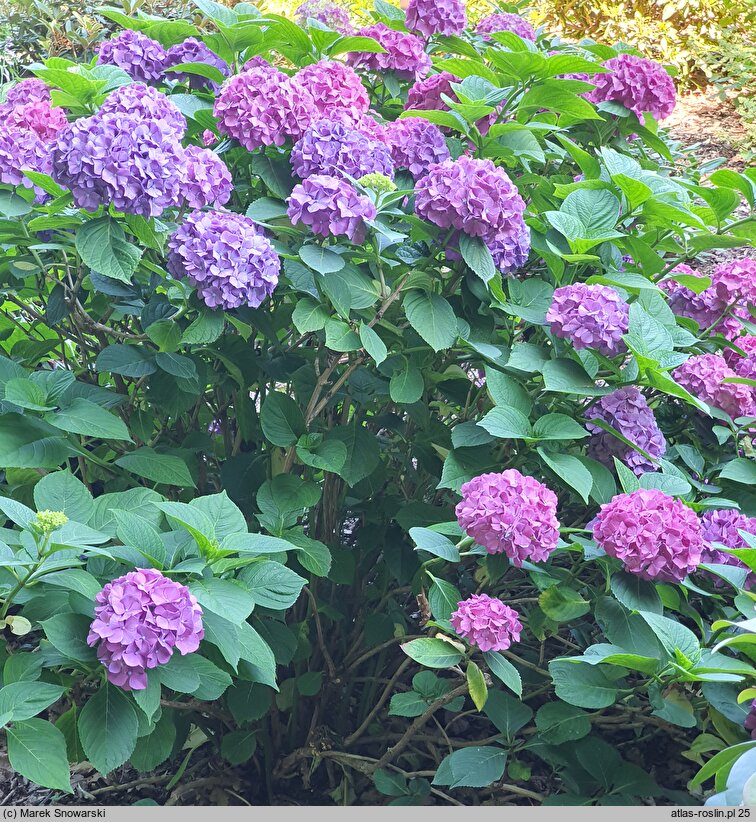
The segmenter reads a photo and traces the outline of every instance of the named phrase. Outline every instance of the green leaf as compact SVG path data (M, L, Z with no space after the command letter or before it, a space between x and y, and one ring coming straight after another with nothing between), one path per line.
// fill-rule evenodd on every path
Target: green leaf
M404 307L408 321L417 332L436 352L451 347L457 339L458 332L457 319L451 306L442 296L417 289L411 289L404 299Z
M416 544L416 550L422 550L451 562L459 562L460 558L459 551L449 538L430 529L422 527L414 527L409 530L409 534Z
M299 333L303 334L322 330L330 316L326 307L318 303L311 299L306 298L298 300L292 316L292 320Z
M635 574L619 572L613 575L611 579L611 590L620 603L632 611L644 611L659 614L663 612L662 602L655 585L650 581L642 579Z
M299 250L300 259L308 266L317 272L324 275L330 273L339 271L345 267L345 261L343 257L323 246L313 244L302 246Z
M188 587L202 606L235 624L243 623L255 607L255 602L249 591L242 585L235 581L210 577L190 581Z
M464 655L448 642L437 638L420 638L404 643L401 647L404 653L420 664L430 668L449 668L461 661Z
M739 457L730 461L720 473L719 478L746 485L756 485L756 463L750 458Z
M71 400L70 404L56 412L47 414L45 418L55 427L68 432L82 435L93 438L110 439L125 441L132 441L125 423L121 419L95 403L79 397L75 397Z
M223 331L225 324L225 316L222 310L206 310L201 313L186 329L182 334L181 343L189 345L195 344L200 345L212 343L220 337Z
M61 790L67 793L73 793L70 781L66 743L63 734L52 724L40 719L31 719L16 723L12 728L6 729L8 753L10 764L14 770L36 784L55 790Z
M592 666L584 663L557 660L549 663L549 669L555 688L556 695L565 702L578 707L593 709L608 707L616 701L619 692L614 680L610 676L608 672L616 669L602 665Z
M542 440L573 440L588 437L589 433L578 423L572 418L566 415L557 413L551 413L538 418L533 427L533 435Z
M192 693L198 700L211 702L220 698L232 682L231 676L207 659L197 653L192 653L186 657L197 673L199 678L199 686Z
M548 452L542 448L538 448L537 452L546 465L570 487L574 489L587 505L593 486L593 475L577 457L559 452Z
M332 562L331 552L325 544L302 533L288 532L287 538L297 550L297 559L304 568L317 576L323 577L327 576L331 568Z
M483 657L487 664L492 674L496 677L519 697L522 697L522 681L519 672L515 666L499 652L489 651L483 653Z
M570 741L578 740L588 735L591 730L591 723L588 714L581 709L563 702L550 702L540 707L536 714L535 723L541 737L550 744L557 745Z
M256 750L256 729L239 729L223 735L221 742L221 754L225 760L234 765L239 765L249 760Z
M380 450L375 435L358 423L355 418L346 426L342 426L334 429L332 435L342 441L347 448L347 458L339 474L350 486L354 486L361 480L373 473L380 461Z
M364 323L361 323L359 329L360 340L366 352L370 355L378 366L387 358L387 347L377 333L371 327Z
M608 393L614 389L607 387L598 387L580 365L572 360L556 359L546 363L543 368L544 386L545 390L560 393L573 394L579 396L598 396Z
M182 656L175 652L167 663L159 666L156 670L156 675L160 683L166 687L179 693L194 693L201 685L199 670L194 661L193 655Z
M0 716L4 720L2 724L7 724L8 721L20 721L32 718L43 711L58 700L65 691L64 687L43 682L20 681L7 684L0 691Z
M389 385L389 392L392 400L397 403L411 405L420 400L425 388L422 372L408 361L405 360L401 369L392 375Z
M196 487L185 462L178 457L159 453L148 447L142 447L119 458L114 462L132 473L156 483L184 487Z
M482 710L487 700L488 694L485 678L479 667L471 660L469 660L466 669L466 675L469 694L478 711Z
M478 424L490 434L500 439L527 439L532 438L533 432L528 419L525 414L513 407L496 406L483 417Z
M56 649L69 658L89 664L97 659L95 649L88 646L87 641L91 619L82 615L73 613L60 613L40 622L47 638Z
M103 217L85 222L76 233L75 243L77 251L86 265L103 276L129 283L140 261L141 253L138 247L128 242L123 231L118 224L108 217Z
M40 479L34 487L34 500L37 510L63 511L71 520L82 523L87 523L94 510L94 504L92 495L84 484L72 475L70 470L51 472Z
M138 739L137 744L130 758L130 762L140 773L147 773L153 770L170 756L176 740L176 726L172 712L165 710L152 731L147 735Z
M435 578L429 572L432 582L428 595L428 600L434 619L438 621L448 621L453 613L457 608L462 597L458 589L452 584L444 580Z
M95 366L98 372L107 372L137 379L155 373L157 369L154 351L133 345L112 344L101 350L96 359Z
M88 760L96 770L105 775L128 760L136 745L138 729L138 719L132 704L123 692L106 682L85 704L79 717L78 728L82 746Z
M50 411L54 406L49 405L46 400L46 396L42 387L28 379L24 378L14 378L7 381L5 385L4 399L6 402L27 410L44 411Z
M347 457L347 450L345 445L339 440L331 438L324 438L322 434L311 434L300 437L297 443L296 451L297 455L303 464L337 474L343 467Z
M507 759L507 751L501 748L489 746L472 746L457 750L445 757L439 765L433 780L434 785L448 786L452 788L459 787L485 787L491 785L503 776Z
M257 605L275 610L284 610L293 606L307 581L295 572L280 563L269 560L262 560L243 568L239 575L239 579L244 585Z
M674 620L657 613L642 611L638 613L645 621L654 633L663 647L671 657L675 657L675 652L679 651L688 659L695 662L700 657L701 649L699 640L692 631Z
M577 591L561 584L551 586L541 593L538 601L541 609L548 617L556 622L564 622L576 619L590 611L590 603L583 599Z
M491 252L484 242L480 237L473 237L465 233L461 233L459 243L460 252L465 262L468 266L484 283L488 283L496 274L496 269Z
M298 438L305 433L306 428L303 414L296 401L286 394L274 391L268 394L262 406L260 414L260 420L264 435L272 444L282 447L287 447L296 443Z

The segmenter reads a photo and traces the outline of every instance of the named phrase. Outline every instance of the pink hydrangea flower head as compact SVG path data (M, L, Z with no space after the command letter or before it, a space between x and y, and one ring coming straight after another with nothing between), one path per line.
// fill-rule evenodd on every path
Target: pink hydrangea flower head
M218 139L213 131L206 128L202 133L201 139L204 147L209 147L215 144Z
M245 306L257 308L276 288L280 271L280 259L267 238L252 220L243 215L224 211L193 211L183 221L168 243L168 269L175 278L187 278L205 304L211 308L223 308L229 310Z
M148 686L147 671L168 662L176 649L183 655L195 652L204 636L201 605L185 586L166 577L155 569L138 569L108 583L96 596L95 616L86 641L90 647L97 645L97 657L106 669L109 682L126 690L143 690Z
M190 63L205 64L219 70L225 78L230 74L230 69L227 63L210 50L205 43L192 37L190 37L181 43L171 46L167 51L164 70ZM219 87L218 83L200 75L186 72L172 72L166 74L166 78L178 81L188 81L189 87L196 90L207 89L215 92Z
M644 396L636 386L625 386L603 397L586 411L585 415L587 419L601 420L609 425L628 440L656 459L663 457L666 451L666 441ZM612 434L594 424L588 423L587 427L592 435L589 444L589 455L608 466L613 467L613 456L620 460L638 475L655 470L659 466L648 459L637 450L629 447Z
M747 336L738 337L733 340L734 345L743 351L743 355L731 348L726 349L723 353L724 358L728 365L735 371L738 376L749 379L756 379L756 335L745 335Z
M333 108L348 109L357 120L368 111L370 103L367 91L353 68L343 63L331 60L321 60L320 62L303 67L293 78L294 82L304 87L312 96L318 113L328 119Z
M447 35L456 35L461 33L467 25L467 19L464 0L409 0L406 12L406 25L409 30L429 38L435 34Z
M108 95L99 110L99 114L118 114L140 119L150 120L156 123L168 135L172 135L178 141L184 137L187 125L184 115L170 98L156 89L143 83L132 83L117 88Z
M347 180L329 175L312 175L294 188L288 200L288 215L294 226L300 222L310 227L313 233L323 237L344 235L357 245L363 243L366 232L366 222L376 218L376 209L369 197L359 193Z
M450 153L443 135L439 128L426 120L416 117L409 117L391 122L386 130L393 160L397 168L406 168L416 180L427 173L430 167L449 159Z
M416 81L409 89L405 110L449 110L449 106L442 97L442 94L454 101L459 101L450 83L460 82L457 77L446 71L443 71Z
M499 32L512 32L524 40L535 41L536 37L535 31L530 23L525 19L516 14L510 13L493 13L482 19L478 24L476 28L476 33L481 34L485 40L491 40L489 34Z
M723 550L714 544L717 543L730 549L746 549L750 547L746 541L738 531L742 530L756 537L756 518L747 516L734 509L708 509L701 516L701 525L704 544L701 563L729 565L740 568L749 569L738 557ZM755 576L750 570L746 582L746 587L750 590L756 580Z
M656 489L640 489L630 493L619 494L602 506L592 525L594 538L607 554L622 561L625 570L648 580L660 582L680 582L700 565L703 546L700 521L695 513L680 501Z
M426 76L431 69L431 59L424 49L424 42L413 34L396 31L381 23L376 24L360 29L356 34L375 39L384 49L384 53L358 52L350 52L347 59L350 65L357 68L363 68L371 72L379 74L385 71L393 71L399 79L414 80Z
M657 120L665 119L672 113L676 102L676 93L674 83L663 67L654 61L628 54L621 54L604 62L603 67L610 69L609 73L593 75L589 81L597 87L586 94L587 99L594 103L611 101L619 103L635 113L642 125L645 123L644 115L649 113Z
M455 611L451 614L450 621L456 633L483 652L507 650L513 643L519 642L522 629L518 612L505 604L500 599L490 597L485 594L474 594L467 599L459 602Z
M559 537L559 524L556 513L557 498L554 492L541 482L514 469L508 469L500 473L487 473L474 478L461 486L462 499L457 505L455 511L458 522L464 531L491 554L505 553L516 567L520 567L523 561L544 562L556 548Z
M554 336L571 341L575 349L594 349L609 357L615 356L626 349L622 338L629 328L629 306L612 287L598 284L592 285L576 283L555 289L551 305L546 315L546 319Z
M161 44L142 33L128 29L125 29L99 45L97 63L101 65L113 65L122 69L131 76L134 81L148 83L157 82L161 77L167 61L167 53Z
M12 106L6 103L0 106L0 120L6 127L32 131L45 143L50 143L55 137L68 123L65 111L61 108L51 106L47 101L38 101Z
M756 260L749 258L745 258L738 260L734 260L718 265L712 273L712 287L719 297L728 304L738 301L748 304L756 305Z
M49 147L43 143L37 134L33 131L16 128L0 123L0 182L13 186L19 186L35 190L37 202L43 202L47 196L43 190L33 185L31 181L25 176L24 172L29 171L51 174L52 168Z
M312 96L301 84L295 83L285 75L271 67L254 66L225 81L215 102L214 112L218 119L218 127L221 132L238 140L241 145L251 151L264 146L272 145L281 146L290 138L298 139L314 118L317 110Z
M186 204L193 209L197 209L212 205L217 208L224 205L230 200L233 188L231 175L225 163L211 150L191 145L184 149L185 162L181 182L181 195Z
M19 106L37 102L51 102L51 93L49 87L41 80L37 78L27 78L17 83L7 92L5 103L10 106Z
M342 6L329 0L306 0L295 10L295 20L302 27L306 26L308 19L312 19L322 23L331 29L345 35L353 33L353 28L348 10Z
M691 357L673 372L674 379L695 397L705 403L721 410L730 415L733 419L754 413L754 389L744 384L722 382L726 379L737 377L737 373L728 366L724 358L718 354L704 354Z

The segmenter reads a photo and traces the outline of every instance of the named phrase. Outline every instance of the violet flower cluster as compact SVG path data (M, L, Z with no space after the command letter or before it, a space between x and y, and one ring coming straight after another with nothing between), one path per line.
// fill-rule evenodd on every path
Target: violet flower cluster
M353 28L348 10L342 6L329 0L305 0L295 11L295 20L301 26L305 26L309 18L322 23L331 29L345 35L353 33Z
M51 93L49 87L41 80L37 78L27 78L18 82L7 92L5 103L11 107L22 106L30 103L43 102L51 103Z
M407 169L416 180L425 175L432 166L450 159L450 153L445 138L438 127L426 120L418 117L409 117L391 122L386 131L393 161L397 168Z
M636 386L625 386L603 397L586 411L585 417L590 420L601 420L651 457L657 459L665 455L667 443L644 396ZM586 428L592 433L588 450L590 456L612 468L614 456L630 468L637 475L656 470L659 466L639 451L627 445L611 433L588 421Z
M160 80L167 63L167 52L160 43L142 33L128 29L125 29L99 45L97 63L101 65L113 65L123 69L135 82L153 83Z
M559 522L557 518L557 498L553 491L533 477L524 475L514 469L508 469L500 473L489 473L478 476L461 486L462 499L457 505L455 511L460 527L491 554L505 553L516 567L520 567L523 561L544 562L557 547L559 536Z
M406 25L409 30L428 37L438 34L449 36L459 34L465 29L467 22L464 0L409 0L406 12Z
M756 518L747 516L732 508L706 510L701 516L701 526L704 545L701 563L727 565L749 570L747 566L737 557L717 547L716 543L730 549L746 549L750 547L746 540L739 532L741 530L756 536ZM754 584L754 575L750 570L746 582L746 588L750 589Z
M171 46L167 51L163 71L188 63L202 63L217 69L225 77L229 76L230 70L228 64L214 53L202 41L190 37L181 43ZM218 83L195 73L176 71L169 71L166 76L181 82L187 81L190 88L196 90L207 89L215 91L219 88Z
M231 175L225 163L211 150L191 145L184 149L184 163L181 176L181 195L188 208L197 209L211 205L217 208L227 203L231 198L233 187Z
M524 40L535 41L536 37L535 31L532 26L528 21L516 14L510 13L494 13L487 16L480 21L476 28L476 33L481 34L485 40L491 40L490 34L498 32L512 32Z
M356 68L363 68L378 75L385 71L393 71L399 79L405 80L423 78L431 69L431 59L424 49L424 42L413 34L395 31L381 22L358 30L357 35L374 39L385 49L383 53L361 52L350 52L347 59L350 64Z
M723 355L729 367L731 367L739 377L749 379L756 379L756 335L747 335L735 339L734 343L743 353L743 354L731 348L726 350Z
M301 223L310 227L314 234L325 237L334 236L346 236L349 240L358 245L364 241L367 227L365 222L373 220L376 216L376 208L370 198L360 193L346 180L328 175L312 175L294 188L288 200L288 215L293 225Z
M608 555L621 560L626 571L652 581L679 583L700 564L704 544L699 520L696 514L682 502L656 489L640 489L630 493L619 494L602 506L592 525L594 539Z
M703 354L691 357L673 372L674 379L693 396L710 406L720 409L734 419L754 414L756 410L756 400L753 389L745 384L723 382L729 378L737 378L738 374L728 366L723 356L716 354Z
M178 142L183 138L187 125L185 117L176 105L163 93L143 83L133 83L119 87L109 94L99 109L99 114L117 114L140 119L153 121L161 127L167 135L171 135Z
M168 241L168 269L175 278L187 278L205 304L210 308L234 309L245 305L255 309L275 291L280 271L280 259L262 230L249 217L226 211L196 211L190 213Z
M370 103L367 91L357 73L349 66L333 60L323 60L319 62L302 68L293 76L293 82L303 87L312 96L316 111L325 118L329 118L333 109L347 109L355 121L368 112Z
M10 127L0 123L0 182L8 185L29 188L35 191L37 201L42 202L46 196L43 190L33 185L24 172L29 171L50 174L52 169L49 148L34 131Z
M523 627L519 620L519 613L497 598L493 598L485 594L474 594L465 600L458 602L457 609L450 615L450 621L456 633L483 652L507 650L513 643L519 642Z
M598 284L592 285L576 283L555 289L546 318L554 335L570 341L576 350L593 349L608 357L613 357L626 349L622 338L629 328L629 306L612 287Z
M712 274L712 287L718 296L727 304L741 302L745 305L756 305L756 260L749 258L743 258L722 263L715 268Z
M138 569L108 583L96 596L95 616L86 641L89 646L97 646L97 658L106 669L109 682L126 690L144 690L148 687L147 671L161 665L168 663L176 650L183 655L195 652L204 636L202 621L202 609L195 598L185 586L166 577L155 569Z

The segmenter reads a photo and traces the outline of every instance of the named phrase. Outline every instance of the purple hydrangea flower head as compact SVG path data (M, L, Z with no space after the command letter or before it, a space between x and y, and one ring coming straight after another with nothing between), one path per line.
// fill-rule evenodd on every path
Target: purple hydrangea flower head
M99 110L99 114L118 114L140 119L151 120L158 124L166 134L172 135L178 140L182 139L186 131L186 119L179 109L166 95L154 88L141 83L133 83L119 87L108 95Z
M559 536L559 523L556 515L557 495L541 482L514 469L508 469L500 473L488 473L476 477L461 486L462 499L456 506L455 513L461 528L491 554L505 553L516 567L520 567L523 561L544 562L556 548Z
M40 101L12 106L6 103L0 106L0 120L6 127L32 131L45 143L51 142L55 137L68 123L66 115L62 108L52 107L47 101Z
M669 496L657 489L640 489L630 493L619 494L602 506L592 525L594 538L607 554L622 561L625 570L648 580L662 582L680 582L700 564L703 545L700 522L696 514L679 500Z
M555 290L546 319L556 337L569 340L577 350L591 348L611 358L626 349L622 337L629 329L629 307L615 290L609 286L575 283Z
M510 274L522 268L529 256L531 244L530 230L524 220L514 220L510 231L500 233L491 240L487 240L486 243L492 255L494 263L498 270L505 275Z
M717 547L714 543L718 543L730 549L748 549L749 545L739 532L739 529L756 536L756 518L747 516L734 509L708 509L701 516L701 524L704 547L701 562L709 564L721 564L747 569L746 565L737 557ZM754 579L753 573L749 573L746 583L747 588L753 587Z
M218 139L213 131L206 128L202 133L201 137L203 146L205 147L209 147L216 143Z
M347 175L356 179L371 173L378 173L390 178L394 177L394 168L389 148L382 142L372 140L354 129L331 120L322 119L316 122L307 129L300 140L295 144L291 154L291 164L295 173L302 179L318 174L337 176Z
M133 30L125 29L99 45L97 63L107 65L114 65L126 71L135 81L147 83L156 82L161 78L167 59L167 53L161 44L142 33Z
M179 205L184 153L174 134L166 133L161 122L115 113L100 114L79 119L60 132L52 149L53 177L61 185L70 189L77 207L94 212L99 206L112 204L117 211L146 216L159 216L165 209Z
M13 186L21 186L34 189L37 201L42 202L46 197L45 192L34 185L25 175L24 171L32 171L48 174L52 171L49 147L45 145L34 131L16 128L0 123L0 182Z
M239 143L250 151L269 145L281 146L289 138L298 139L314 118L316 110L312 95L302 86L275 69L255 66L225 81L215 103L214 112L219 119L218 126L221 132L237 139Z
M8 92L6 96L6 104L10 106L20 106L37 102L51 102L51 93L49 87L41 80L37 78L27 78L15 84Z
M745 384L723 382L724 379L738 377L737 373L728 366L724 358L718 354L703 354L691 357L673 372L674 379L683 387L698 399L709 405L719 409L730 415L733 419L742 416L746 416L754 412L754 390Z
M515 185L504 171L486 159L478 159L462 156L456 161L448 160L431 167L426 175L417 183L415 208L418 215L441 228L455 228L471 236L480 236L488 243L502 234L512 234L520 231L525 205Z
M306 26L308 19L318 20L329 28L342 34L352 34L354 30L348 10L342 6L329 0L306 0L295 10L295 20L301 26Z
M231 175L225 163L211 150L191 145L184 150L185 163L182 170L181 189L181 197L190 208L197 209L211 205L217 208L227 203L231 197L233 188Z
M256 308L275 291L280 271L280 259L267 238L252 220L242 215L224 211L193 211L185 219L170 239L168 245L168 269L175 278L186 277L206 305L211 308L234 309L244 305Z
M724 358L727 363L736 373L740 377L748 379L756 379L756 335L748 335L734 339L734 344L745 353L745 357L733 349L726 349L724 352Z
M756 305L756 260L749 258L744 258L739 260L734 260L718 265L712 273L712 288L720 298L728 304L739 301Z
M651 456L658 459L666 453L666 441L644 396L636 386L625 386L603 397L586 411L585 418L602 420L627 439ZM588 423L587 427L592 435L589 445L589 455L612 468L614 456L639 475L645 472L655 470L658 466L638 451L626 445L616 437L594 424Z
M366 230L366 222L376 218L376 207L367 196L360 194L347 180L327 175L313 175L294 187L288 201L288 216L293 224L302 223L311 227L313 233L322 237L345 235L354 243L359 245L364 241Z
M456 610L450 615L450 621L456 633L483 652L507 650L513 643L519 642L522 629L518 612L505 604L500 599L490 597L485 594L474 594L467 599L459 602Z
M528 21L516 14L510 13L493 13L482 19L478 24L476 28L476 32L482 35L485 40L490 40L491 33L508 31L515 34L524 40L535 41L536 37L535 31L532 26Z
M109 682L126 690L145 690L148 684L147 671L170 661L176 649L183 655L195 652L204 636L201 605L185 586L164 576L156 569L138 569L108 583L96 596L95 616L86 641L89 646L97 646L97 657L106 669Z
M379 74L385 71L394 71L399 79L412 80L426 76L431 68L431 59L424 49L424 42L414 35L393 30L381 22L358 30L357 35L373 38L386 50L382 53L358 52L349 52L348 61L353 67L362 67L369 71Z
M744 728L749 731L752 739L756 740L756 700L752 701L749 713L744 721Z
M349 109L333 107L324 118L341 124L359 132L372 140L382 142L388 145L387 128L371 113L363 114L359 116L355 116L354 112Z
M331 60L321 60L320 62L303 67L293 78L293 82L302 86L311 94L318 112L324 117L329 117L330 111L334 108L348 109L356 119L368 112L370 103L367 91L353 68L343 63Z
M676 102L676 95L674 83L663 67L654 61L628 54L621 54L604 62L603 67L610 69L609 73L592 75L589 81L597 87L586 94L587 99L594 103L610 101L619 103L636 114L641 124L645 123L644 116L648 112L657 120L665 119L672 113Z
M409 30L430 37L435 34L447 35L456 35L461 33L467 25L467 19L464 0L409 0L406 12L406 25Z
M442 94L454 101L458 99L450 83L460 82L457 77L446 71L443 71L416 81L409 89L405 110L449 110L449 105L442 99Z
M439 128L426 120L416 117L410 117L392 122L387 129L387 135L391 149L391 155L396 167L407 169L416 180L425 174L431 166L449 159L450 153L443 135Z
M219 70L226 77L231 73L228 64L213 52L201 41L191 37L181 43L171 46L167 51L164 70L189 63L200 63L209 65ZM197 90L204 89L216 90L220 87L216 82L197 74L171 71L166 74L167 78L182 81L188 81L190 88Z

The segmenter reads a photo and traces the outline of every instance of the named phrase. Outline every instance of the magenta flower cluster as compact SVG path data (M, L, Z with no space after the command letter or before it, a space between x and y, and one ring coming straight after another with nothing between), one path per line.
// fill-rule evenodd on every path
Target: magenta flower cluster
M391 156L397 168L407 169L416 180L426 174L432 166L450 159L450 153L445 139L439 128L426 120L415 116L394 121L386 129L387 137L391 150Z
M7 128L34 132L43 143L50 143L55 137L68 123L64 110L58 107L52 107L46 100L17 105L6 104L0 105L0 122Z
M293 225L300 223L310 227L314 234L325 237L334 236L345 236L354 243L360 245L364 240L367 227L365 222L373 220L376 216L376 208L370 198L360 193L346 180L328 175L313 175L294 187L288 201L288 215Z
M321 60L320 62L301 68L293 78L293 82L301 86L312 96L316 111L325 118L329 118L334 109L347 109L356 121L368 111L370 103L367 91L357 73L348 65L330 60Z
M240 74L234 76L225 82L215 102L214 110L220 132L236 139L240 144L251 151L261 147L273 145L280 146L289 138L298 139L313 120L316 110L314 99L307 89L271 66L254 65Z
M39 102L51 103L51 92L47 85L41 80L37 78L27 78L17 83L7 92L5 101L7 105L14 107Z
M585 416L588 420L601 420L651 457L657 459L663 457L666 451L666 441L645 398L636 386L625 386L603 397L586 411ZM586 425L592 435L589 444L589 455L612 468L614 456L639 475L647 471L655 471L659 466L637 450L627 445L611 433L590 422Z
M196 209L211 205L217 208L225 204L230 200L233 188L231 174L223 161L211 150L191 145L184 149L184 163L181 176L181 192L183 200L189 208Z
M710 406L720 409L734 419L752 414L756 409L756 402L753 389L748 385L737 383L725 383L725 379L737 378L738 374L728 366L723 356L716 354L702 354L691 357L673 372L674 379L693 396Z
M721 564L747 569L746 565L737 557L717 547L716 543L730 549L746 549L750 547L744 538L739 532L741 530L756 536L756 518L747 516L733 508L707 510L701 516L701 524L704 547L702 554L701 562L709 564ZM749 573L746 584L747 589L754 584L754 573Z
M106 669L108 681L126 690L142 690L148 688L147 671L169 662L176 649L183 655L196 651L203 637L202 610L196 599L185 586L166 577L154 569L138 569L108 583L96 596L95 616L87 638L88 645L97 647L97 657Z
M464 531L491 554L505 553L516 567L520 567L523 561L544 562L557 547L559 536L559 522L557 518L557 497L547 486L532 477L524 475L514 469L508 469L500 473L488 473L476 477L461 486L462 499L457 505L455 511L458 522Z
M275 291L280 271L280 259L262 230L249 217L226 211L196 211L190 213L168 241L168 269L175 278L187 278L205 304L211 308L235 309L244 306L256 308Z
M424 41L412 34L396 31L381 22L358 30L357 35L373 38L386 50L382 53L364 52L349 52L348 59L350 65L378 74L387 71L393 71L399 79L405 80L422 78L429 73L431 66L431 59L424 49Z
M673 81L661 65L653 61L630 54L621 54L604 62L603 66L611 71L607 73L592 75L589 80L597 87L585 95L592 102L597 103L610 101L619 103L636 114L641 124L645 122L644 115L649 113L657 120L665 119L672 113L676 102L676 93Z
M619 494L602 506L592 525L594 538L607 554L620 560L627 571L648 580L662 582L680 582L700 564L704 545L699 520L696 514L682 502L656 489L640 489L630 493Z
M125 29L99 45L97 63L101 65L114 65L124 70L134 81L148 83L155 83L161 78L167 62L167 53L161 44L141 32Z
M727 305L737 301L741 301L746 304L756 305L756 260L749 258L743 258L722 263L715 268L712 274L712 287L716 293Z
M553 335L570 341L576 350L593 349L611 358L626 349L622 338L629 328L629 306L612 287L598 284L592 285L576 283L555 289L546 317Z
M753 700L751 704L749 712L744 722L744 728L749 731L752 739L756 740L756 700Z
M409 89L405 110L449 110L449 106L442 96L450 98L454 103L459 101L450 83L460 82L458 78L446 71L443 71L416 81Z
M485 40L491 40L489 34L499 32L512 32L524 40L535 41L536 37L535 31L532 26L528 21L516 14L510 13L494 13L482 19L478 24L476 28L476 32L482 35Z
M143 120L153 120L167 135L171 135L178 143L183 137L187 126L186 119L177 106L163 93L143 83L132 83L118 88L109 94L99 109L99 114L118 114Z
M456 633L483 652L507 650L514 642L519 642L522 629L518 612L497 599L484 594L474 594L467 599L459 602L455 611L451 614L450 621Z
M409 0L406 12L406 25L409 30L429 38L435 34L447 35L456 35L461 33L467 25L467 19L464 0Z
M309 18L322 23L331 29L342 34L350 34L354 31L348 10L342 6L329 0L306 0L295 11L296 22L301 26L305 26Z
M749 379L756 379L756 335L748 335L734 339L734 343L743 353L728 348L724 353L724 358L727 363L735 372L739 377Z
M49 174L52 170L51 166L49 149L34 131L10 127L0 124L0 182L13 186L21 185L26 188L31 188L35 190L37 200L42 201L46 196L43 190L35 187L23 172L30 171Z
M218 70L225 78L231 73L228 64L209 49L205 43L191 37L182 42L170 47L166 53L163 71L185 64L194 63L208 65ZM166 76L179 81L187 81L191 89L209 89L214 91L219 88L218 83L195 73L176 71L167 72Z

